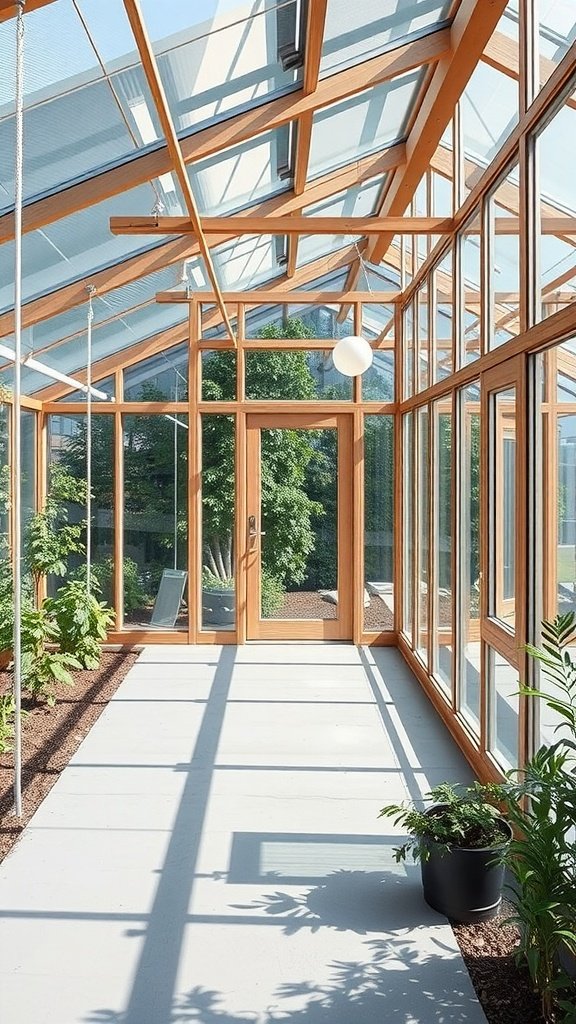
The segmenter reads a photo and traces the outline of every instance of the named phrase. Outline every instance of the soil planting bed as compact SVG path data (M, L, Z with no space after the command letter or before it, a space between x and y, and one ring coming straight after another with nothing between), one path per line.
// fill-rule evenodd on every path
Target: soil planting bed
M545 1024L541 1013L539 998L532 988L528 970L516 966L515 955L519 939L516 926L502 924L512 914L512 907L504 903L501 915L487 922L471 925L452 925L454 932L478 997L482 1005L489 1024Z
M138 654L122 652L103 652L100 668L95 671L74 671L75 687L59 686L56 691L57 703L51 708L23 696L23 708L29 713L22 721L22 772L23 816L18 822L12 815L13 799L13 762L11 754L0 755L0 861L14 845L29 819L52 787L136 660ZM12 685L11 675L0 670L0 693L6 692Z

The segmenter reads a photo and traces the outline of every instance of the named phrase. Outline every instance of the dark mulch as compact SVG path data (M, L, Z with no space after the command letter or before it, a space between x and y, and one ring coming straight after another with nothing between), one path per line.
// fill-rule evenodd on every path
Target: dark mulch
M452 925L455 935L478 997L482 1005L489 1024L545 1024L540 1009L540 1000L532 988L529 974L526 968L517 966L514 958L519 939L517 928L502 923L512 912L510 905L504 904L501 915L487 922L471 925Z
M302 620L317 619L335 619L337 615L337 606L324 598L317 591L300 591L285 594L281 608L271 618L278 619L298 619ZM370 631L394 630L394 619L393 614L388 605L377 596L371 596L370 605L365 608L365 630Z
M23 707L28 713L22 724L22 772L23 816L18 822L13 816L13 760L11 754L0 755L0 861L16 842L31 816L50 790L138 657L134 652L103 652L100 668L95 671L74 671L74 687L58 686L56 706L50 708L42 703L38 704L28 698L23 698ZM0 693L6 692L12 685L11 675L0 670Z

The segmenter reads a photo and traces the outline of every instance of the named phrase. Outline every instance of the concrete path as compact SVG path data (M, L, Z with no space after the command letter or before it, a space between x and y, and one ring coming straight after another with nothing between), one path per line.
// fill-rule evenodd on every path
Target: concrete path
M398 835L376 815L384 803L422 794L441 779L468 780L471 773L395 649L358 650L348 645L291 645L231 647L147 647L0 870L0 1021L4 1024L273 1024L486 1024L447 922L422 903L418 867L396 865L391 852Z

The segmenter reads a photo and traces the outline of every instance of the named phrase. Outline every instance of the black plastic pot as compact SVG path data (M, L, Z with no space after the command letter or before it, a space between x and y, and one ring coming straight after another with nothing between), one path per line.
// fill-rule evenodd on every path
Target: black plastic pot
M502 841L500 845L487 848L466 848L454 846L447 851L431 841L422 840L421 844L429 854L421 859L421 868L424 897L429 906L453 920L462 923L472 923L488 920L497 914L501 905L505 866L500 862L501 856L512 838L512 829L503 818L500 823L502 830ZM427 813L438 813L440 805L428 809Z
M235 590L226 588L218 589L206 589L202 590L202 622L204 626L235 626Z

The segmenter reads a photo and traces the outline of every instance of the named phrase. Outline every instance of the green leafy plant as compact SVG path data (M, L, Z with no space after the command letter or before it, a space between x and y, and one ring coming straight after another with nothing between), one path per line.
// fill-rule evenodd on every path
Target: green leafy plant
M481 849L500 846L507 840L507 832L500 812L490 801L490 793L479 782L469 787L444 783L433 788L428 795L435 804L425 812L411 803L389 805L381 809L379 816L392 818L395 825L402 825L412 837L394 851L397 862L405 859L410 851L414 860L427 859L429 842L447 853L454 847Z
M69 670L82 667L75 656L54 650L48 650L47 645L57 644L59 637L58 627L44 606L38 609L26 604L22 610L22 628L21 633L22 655L22 672L24 687L35 699L45 699L48 706L53 706L56 700L54 690L58 684L73 685L73 679Z
M101 656L101 644L106 638L108 629L114 622L114 612L104 603L99 601L95 593L89 593L84 583L78 580L71 580L59 588L55 597L46 599L44 606L45 611L54 618L58 630L60 651L64 654L72 654L82 668L95 669L99 667Z
M492 787L494 797L500 800L515 831L515 836L505 855L505 861L514 881L509 893L515 911L510 920L518 926L520 937L517 959L526 961L535 988L541 995L543 1016L546 1021L558 1020L555 1014L557 998L569 980L559 967L559 954L563 945L576 956L576 916L574 898L574 874L576 866L576 846L568 837L568 829L576 824L576 789L569 750L556 746L541 748L519 773L510 773L507 784Z
M66 574L68 556L73 553L83 553L85 549L81 539L86 523L69 523L69 503L86 504L87 490L85 481L78 480L68 474L57 462L52 468L50 490L46 498L43 509L32 516L28 524L25 545L26 561L37 585L43 576L52 575L61 577Z
M12 749L11 742L14 736L16 709L15 699L13 694L3 694L0 698L0 754L11 752ZM27 711L21 710L20 714L22 718L26 717Z
M542 746L520 771L509 772L505 784L492 787L494 798L501 801L515 830L515 836L504 859L514 880L510 895L514 908L513 921L518 925L520 936L518 958L526 962L536 990L540 993L544 1020L573 1024L576 1020L574 1001L564 996L571 983L559 965L563 948L576 957L576 901L574 891L576 872L576 842L573 835L576 824L576 664L571 657L570 648L575 642L576 614L570 612L541 623L542 647L527 645L526 650L540 665L549 685L545 688L523 686L519 692L542 702L558 716L556 743Z

